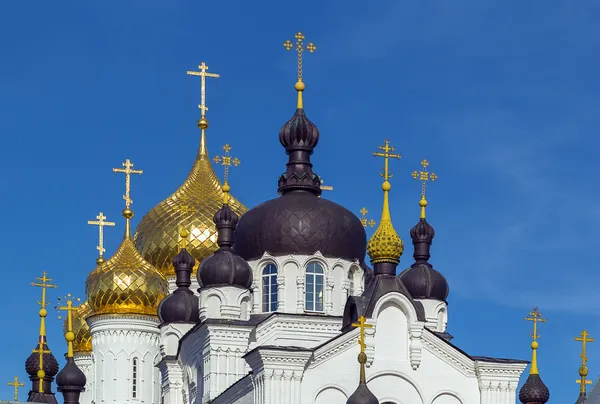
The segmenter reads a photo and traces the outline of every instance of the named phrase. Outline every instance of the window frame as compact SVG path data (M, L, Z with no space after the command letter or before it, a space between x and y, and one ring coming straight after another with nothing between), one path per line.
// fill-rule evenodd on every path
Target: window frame
M138 388L139 366L139 362L137 357L132 358L132 390L131 388L132 395L132 399L138 399Z
M306 312L321 313L325 313L325 276L326 270L324 265L318 261L311 261L306 264L305 271L305 285L304 308ZM315 272L315 268L320 268L320 272ZM319 304L318 297L320 294L320 302ZM312 296L312 300L309 300L309 296ZM316 306L320 304L320 309ZM318 279L320 279L320 285L319 284ZM312 290L308 289L312 286ZM320 291L317 289L320 286Z
M261 307L263 313L276 312L278 307L278 297L279 293L278 288L278 269L277 265L271 262L267 262L262 268L261 273ZM269 273L265 273L268 269ZM264 282L267 278L268 282Z

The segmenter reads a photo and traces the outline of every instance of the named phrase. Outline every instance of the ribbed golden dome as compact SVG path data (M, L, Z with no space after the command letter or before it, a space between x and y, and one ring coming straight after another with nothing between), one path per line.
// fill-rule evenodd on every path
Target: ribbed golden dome
M384 199L381 219L378 227L370 239L367 244L367 251L372 263L389 262L398 264L403 251L403 242L395 230L392 224L389 208L389 191L391 187L390 183L386 180L382 186L384 193Z
M180 234L182 227L186 228L190 235L187 250L196 260L195 272L202 260L211 255L218 249L217 240L217 232L213 219L214 214L221 208L223 201L223 192L221 188L221 184L214 171L205 144L205 137L202 133L201 145L195 162L185 182L169 197L150 210L142 219L139 224L134 238L135 245L145 259L166 276L174 276L175 272L171 261L178 252L181 239ZM248 209L234 198L230 197L229 204L233 211L240 217Z
M131 238L129 228L129 219L127 219L126 231L124 239L115 254L89 274L86 283L87 300L94 315L103 314L139 314L156 316L159 303L168 293L168 287L165 277L142 257L136 248ZM128 212L133 212L125 210L124 215Z
M92 352L92 341L89 327L86 321L87 317L92 314L91 308L87 301L80 305L78 309L74 313L72 317L72 330L75 336L73 343L73 353L88 353ZM63 330L66 334L68 320L66 317L63 327Z

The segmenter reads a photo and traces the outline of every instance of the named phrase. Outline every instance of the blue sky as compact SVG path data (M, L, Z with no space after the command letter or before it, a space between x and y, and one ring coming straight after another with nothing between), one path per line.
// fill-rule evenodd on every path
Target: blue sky
M370 154L388 137L404 158L392 163L392 217L407 246L401 267L412 263L409 231L418 219L419 184L409 176L424 157L441 179L430 187L428 217L436 232L431 261L450 281L449 329L458 345L471 354L529 359L529 325L522 318L537 304L549 321L540 327L540 372L552 392L551 402L576 400L579 346L572 339L584 328L600 339L599 317L600 207L596 173L600 171L597 134L599 126L600 6L591 0L518 1L478 0L421 2L401 0L366 3L357 1L254 2L132 1L3 2L0 8L0 185L0 240L6 287L0 298L4 323L11 331L0 338L4 351L0 380L8 381L16 374L25 379L24 361L36 343L39 290L28 285L45 269L61 287L49 293L52 300L69 292L83 297L85 278L94 267L97 230L85 224L101 210L118 225L106 233L107 254L114 252L122 236L122 179L110 171L128 157L145 173L133 179L134 222L183 182L197 151L198 81L184 73L204 61L222 78L208 84L209 152L216 155L225 142L243 163L231 173L232 192L249 207L276 196L276 179L285 167L285 154L277 139L278 129L295 111L295 60L281 45L299 29L319 48L305 60L305 109L322 133L314 157L315 171L336 189L325 196L356 212L365 205L375 217L381 208L380 165ZM49 314L49 344L58 357L65 348L56 312ZM600 376L600 343L589 345L590 375ZM12 388L0 383L0 397L12 398Z

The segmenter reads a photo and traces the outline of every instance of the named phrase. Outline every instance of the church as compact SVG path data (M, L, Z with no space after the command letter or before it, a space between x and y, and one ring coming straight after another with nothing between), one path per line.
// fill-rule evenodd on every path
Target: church
M177 404L516 404L545 404L550 393L538 374L536 327L542 316L536 309L529 316L534 325L530 374L519 392L518 383L530 361L469 355L453 343L448 328L448 297L451 288L442 272L433 268L432 247L435 231L427 216L426 185L437 178L423 159L421 169L412 175L423 184L419 212L415 206L415 225L410 231L413 261L407 269L398 266L406 246L393 225L390 210L393 162L400 157L387 139L374 154L382 162L381 217L371 238L366 240L366 220L322 196L322 181L311 161L322 134L308 117L303 98L305 87L302 75L303 54L317 49L298 32L295 43L288 41L283 46L298 53L297 104L277 136L289 160L276 183L279 196L249 209L233 196L228 181L228 169L240 162L229 154L229 145L213 162L226 170L222 183L217 176L207 150L211 140L205 92L207 79L220 77L203 64L188 74L200 77L201 91L198 153L187 178L173 193L144 215L136 229L131 229L135 176L143 173L129 160L113 170L125 177L124 207L119 225L125 230L122 241L116 252L106 259L102 242L103 226L115 226L101 212L92 224L100 227L97 264L86 279L86 302L68 302L65 332L70 346L66 365L61 371L45 340L44 307L40 310L41 326L37 348L27 360L26 369L32 381L29 402L56 403L52 385L54 378L67 403L95 404L116 403ZM45 274L40 285L48 285Z

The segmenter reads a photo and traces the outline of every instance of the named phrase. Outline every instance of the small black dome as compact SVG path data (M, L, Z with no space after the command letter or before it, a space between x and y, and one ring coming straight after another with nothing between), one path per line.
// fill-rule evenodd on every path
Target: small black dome
M225 203L221 209L215 214L214 219L218 232L218 244L220 248L211 256L204 260L198 268L197 277L200 287L228 285L246 288L250 287L253 279L252 270L249 264L232 249L234 234L238 220L238 216L232 211L228 204Z
M190 290L191 280L191 275L195 262L194 257L189 254L185 248L182 248L180 252L173 258L173 264L176 274L176 285L179 287L173 293L165 297L158 306L158 316L162 323L182 322L187 323L195 323L199 322L199 301L197 296Z
M358 387L352 395L348 399L346 404L379 404L377 397L370 391L365 383L360 383Z
M56 359L52 353L43 353L43 369L45 373L45 379L49 378L53 378L58 373L59 369L58 363ZM37 378L37 373L39 369L40 359L40 354L34 352L27 358L25 366L26 368L26 372L32 377ZM43 350L49 350L47 343L43 341ZM35 346L34 350L39 350L39 343Z
M549 391L547 387L543 382L538 374L530 374L527 379L525 383L521 388L519 395L519 400L524 404L544 404L549 401L550 395Z
M266 252L276 256L290 254L301 254L312 255L319 250L324 256L364 261L366 249L366 233L358 217L342 206L309 192L290 192L259 205L244 214L241 218L235 234L235 251L246 260L258 259Z
M419 222L411 229L410 233L414 247L414 255L415 263L409 268L404 271L398 276L404 284L413 298L420 299L432 299L444 301L447 299L449 292L449 286L447 281L443 275L432 267L428 261L430 257L430 249L435 233L433 227L427 222L425 218L421 218Z
M86 378L84 373L79 368L75 363L73 357L67 357L67 361L64 367L58 374L56 378L56 382L58 387L58 392L73 391L83 391L86 383Z

